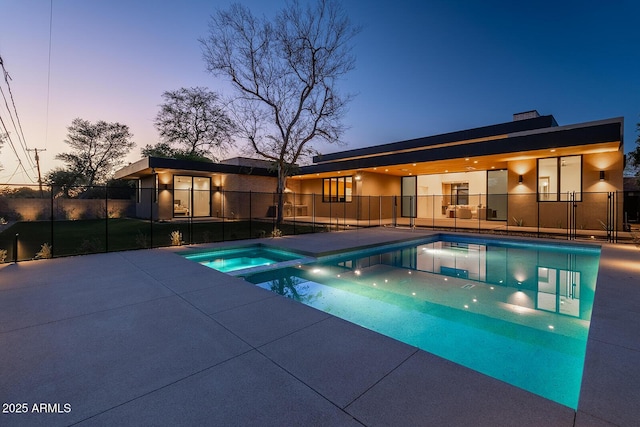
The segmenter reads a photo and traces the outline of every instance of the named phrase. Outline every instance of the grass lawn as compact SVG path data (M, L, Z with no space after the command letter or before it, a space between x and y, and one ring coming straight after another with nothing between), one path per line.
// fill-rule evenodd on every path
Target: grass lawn
M0 233L0 249L7 249L7 261L13 260L13 250L15 234L18 233L18 260L33 259L43 243L53 246L53 257L164 246L169 246L171 242L170 234L176 230L181 232L185 243L203 243L271 236L273 223L260 221L202 222L178 222L166 223L124 218L103 219L50 222L46 221L18 222ZM313 232L312 226L297 224L283 224L280 228L283 234L300 234ZM317 226L314 231L322 231Z

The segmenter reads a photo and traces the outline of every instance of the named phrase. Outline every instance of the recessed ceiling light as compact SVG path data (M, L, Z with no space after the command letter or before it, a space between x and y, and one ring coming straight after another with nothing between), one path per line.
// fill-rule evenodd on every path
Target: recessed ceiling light
M479 162L476 160L475 159L474 164L477 164Z
M551 149L550 152L556 152L556 149Z
M465 158L465 161L469 161L470 160L467 156L467 158Z
M416 163L413 163L412 166L416 166Z
M388 172L388 169L385 169L385 172Z

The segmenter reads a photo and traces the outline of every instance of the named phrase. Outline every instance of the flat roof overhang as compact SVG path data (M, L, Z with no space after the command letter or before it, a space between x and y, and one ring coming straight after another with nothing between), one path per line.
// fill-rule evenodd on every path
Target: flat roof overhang
M115 179L137 179L157 173L170 172L174 174L197 175L207 176L218 173L225 174L235 174L261 176L277 176L277 173L264 168L215 163L211 163L195 161L153 157L146 157L117 171L114 176Z
M507 162L522 159L552 157L603 152L620 151L622 147L622 118L608 120L518 133L489 140L484 140L461 144L432 147L404 152L389 153L375 156L357 158L341 161L337 161L302 167L296 178L315 178L369 171L399 176L420 175L506 168Z
M552 115L547 115L534 118L509 122L442 134L385 144L326 154L315 156L313 159L314 163L321 163L346 160L355 158L375 156L383 154L408 151L430 147L444 145L495 139L501 137L505 137L513 133L549 128L554 128L558 126Z

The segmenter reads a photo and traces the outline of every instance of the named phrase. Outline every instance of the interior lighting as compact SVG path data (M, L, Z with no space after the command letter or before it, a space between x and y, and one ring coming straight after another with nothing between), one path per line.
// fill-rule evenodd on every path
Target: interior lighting
M355 275L359 276L361 275L361 271L358 269L354 271Z
M599 179L600 181L604 181L605 179L605 172L604 170L600 170L599 173Z
M523 175L519 175L518 179L518 183L521 184L523 183Z
M337 277L339 278L342 276L339 274L337 274Z
M412 292L412 295L414 296L417 294L414 292Z
M548 325L548 328L551 330L555 329L554 328L554 326L552 325Z
M464 306L465 309L468 309L469 307L466 303Z
M477 299L475 298L472 300L475 304L477 301Z
M494 287L492 286L491 285L490 290L494 290Z

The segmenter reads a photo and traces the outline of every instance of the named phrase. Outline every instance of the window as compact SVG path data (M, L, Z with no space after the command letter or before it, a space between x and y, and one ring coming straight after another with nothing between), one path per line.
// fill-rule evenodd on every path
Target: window
M417 196L417 177L413 176L409 176L407 177L402 177L401 186L402 201L401 202L401 216L404 217L416 218Z
M468 183L456 183L452 185L452 204L459 205L469 205L469 187Z
M211 195L210 197L211 181L210 177L174 176L173 211L173 216L176 217L184 216L189 217L204 217L210 215Z
M581 187L582 179L581 175L582 167L582 156L567 156L563 157L538 159L538 201L560 201L581 200Z
M353 180L352 176L348 176L342 177L323 178L323 196L322 198L323 202L351 202L352 198Z

